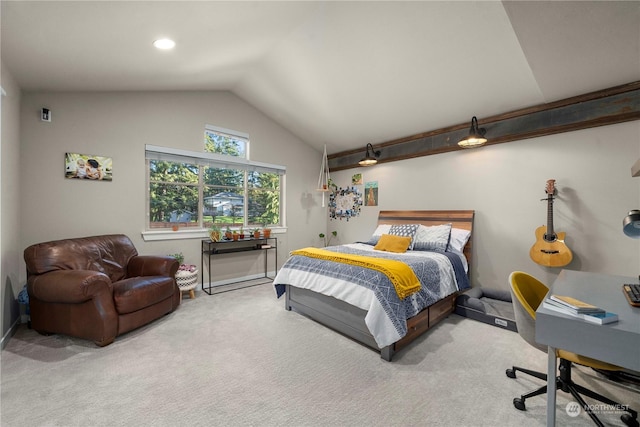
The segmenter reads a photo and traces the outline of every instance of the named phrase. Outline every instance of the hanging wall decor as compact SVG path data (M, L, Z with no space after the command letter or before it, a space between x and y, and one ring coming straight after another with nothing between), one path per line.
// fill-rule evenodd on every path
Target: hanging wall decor
M331 193L329 203L329 219L346 219L347 221L352 217L359 216L363 202L362 199L362 193L354 186L351 187L334 189Z
M325 143L323 157L321 164L317 190L322 193L322 207L325 207L325 193L331 191L331 182L328 164L328 159L326 147Z

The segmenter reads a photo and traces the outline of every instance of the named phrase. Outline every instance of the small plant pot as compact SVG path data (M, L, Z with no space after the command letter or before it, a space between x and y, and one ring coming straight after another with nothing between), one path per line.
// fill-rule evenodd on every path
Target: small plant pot
M225 232L225 239L230 240L232 240L233 234L230 232Z
M260 237L260 232L258 231L254 232L253 235L254 239L259 239Z
M244 233L240 233L239 235L239 239L241 240L245 239L245 235Z
M271 233L271 230L266 229L262 231L264 232L263 233L265 238L269 238Z
M239 238L239 234L236 233L232 235L232 239L235 241L237 241Z

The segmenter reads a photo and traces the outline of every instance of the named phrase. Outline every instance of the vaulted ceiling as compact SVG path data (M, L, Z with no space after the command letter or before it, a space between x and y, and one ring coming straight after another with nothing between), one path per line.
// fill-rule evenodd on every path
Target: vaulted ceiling
M330 154L471 121L471 116L486 117L640 80L640 2L636 1L388 1L318 1L1 1L1 54L3 62L24 91L101 91L228 90L242 98L300 138L321 150L325 143ZM153 40L168 36L178 43L172 51L159 51L152 47Z

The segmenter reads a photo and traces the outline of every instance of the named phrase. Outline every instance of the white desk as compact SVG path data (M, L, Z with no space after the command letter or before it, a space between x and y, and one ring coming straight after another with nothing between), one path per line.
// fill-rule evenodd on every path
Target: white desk
M559 348L636 371L640 371L640 308L633 308L627 301L622 292L622 283L638 283L637 278L563 270L551 287L550 293L570 296L618 314L619 321L611 324L603 325L594 324L544 308L541 303L536 313L536 342L548 345L547 413L547 426L555 426L557 361L555 352Z

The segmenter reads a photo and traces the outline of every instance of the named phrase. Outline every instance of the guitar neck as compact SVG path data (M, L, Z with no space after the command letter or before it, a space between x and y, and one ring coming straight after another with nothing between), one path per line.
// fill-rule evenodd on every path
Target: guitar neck
M548 197L547 220L547 232L546 234L548 238L548 240L553 240L555 239L555 235L553 221L553 195L549 193Z

